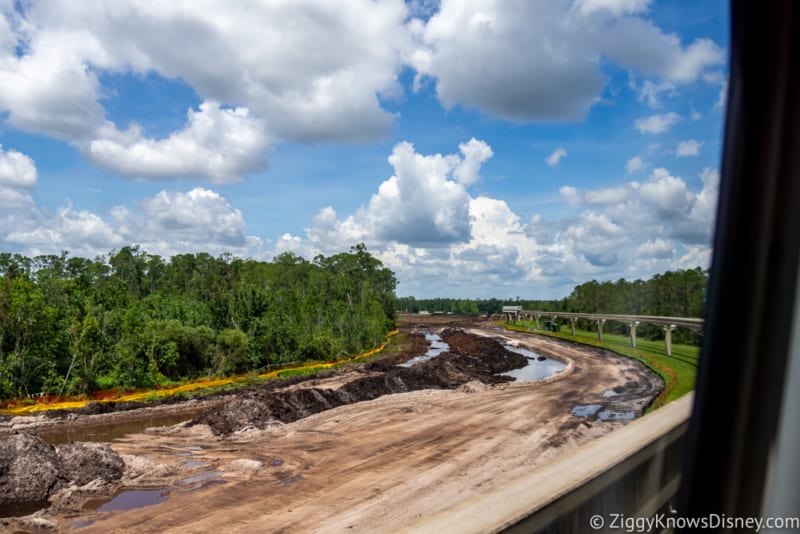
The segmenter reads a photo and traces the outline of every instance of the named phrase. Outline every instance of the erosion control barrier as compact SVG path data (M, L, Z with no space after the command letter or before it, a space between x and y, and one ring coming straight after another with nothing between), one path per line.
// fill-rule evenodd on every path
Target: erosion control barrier
M139 391L110 398L91 398L76 400L67 400L52 402L39 402L29 405L11 407L0 409L0 413L19 415L29 414L48 410L81 408L92 402L123 402L151 400L155 397L166 397L203 389L222 387L227 385L246 382L250 376L246 374L227 378L213 379L203 379L177 386ZM365 352L344 358L325 362L315 362L286 366L258 375L260 379L270 379L280 377L283 372L314 369L322 370L335 366L360 360L374 355L384 350L391 337L397 334L399 330L394 330L388 333L383 343Z
M537 533L546 532L575 533L620 531L612 525L621 518L649 518L667 509L679 489L683 450L693 402L693 392L663 407L580 447L555 458L525 475L415 524L403 532L438 534L445 532L474 533Z

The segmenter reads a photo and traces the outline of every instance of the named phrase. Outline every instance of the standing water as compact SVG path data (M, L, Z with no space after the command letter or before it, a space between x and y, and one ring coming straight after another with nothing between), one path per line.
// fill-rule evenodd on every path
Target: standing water
M528 349L507 344L503 346L508 350L524 356L528 359L528 365L502 374L502 376L509 376L515 378L515 381L533 381L545 379L558 373L566 368L566 364L558 360L545 357Z
M425 338L430 342L429 350L423 355L411 359L399 365L400 366L409 368L417 363L429 360L449 350L449 345L441 339L441 338L438 334L430 333L426 333Z

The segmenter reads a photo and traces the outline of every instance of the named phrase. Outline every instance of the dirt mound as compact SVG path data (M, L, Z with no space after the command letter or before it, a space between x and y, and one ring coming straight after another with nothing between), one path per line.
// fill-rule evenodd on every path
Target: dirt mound
M99 478L107 482L119 480L123 475L124 463L120 456L109 447L99 443L86 443L80 442L60 445L56 449L61 459L64 476L73 483L81 486Z
M383 363L369 366L370 371L383 374L355 379L335 390L314 388L285 391L254 390L228 401L221 409L198 416L190 424L208 424L216 435L225 435L249 427L263 428L274 422L289 423L319 412L347 404L374 399L388 394L401 393L424 389L454 389L465 383L476 381L486 384L506 382L512 379L497 374L527 365L527 358L506 350L497 341L472 335L459 331L450 330L443 333L441 337L451 345L451 351L408 368Z
M45 501L54 487L62 480L62 472L60 459L55 448L41 440L37 435L29 433L18 433L7 437L0 445L0 505L37 501Z
M105 445L94 443L74 443L53 447L34 434L26 432L20 432L7 436L0 445L0 506L32 502L45 502L49 496L61 488L73 485L81 486L97 479L107 482L112 482L120 479L123 473L124 465L118 454Z

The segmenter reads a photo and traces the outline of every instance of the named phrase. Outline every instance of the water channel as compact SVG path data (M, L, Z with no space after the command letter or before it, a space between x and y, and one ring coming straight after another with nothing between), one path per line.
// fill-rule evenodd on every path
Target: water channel
M429 349L425 354L413 358L399 365L400 366L410 368L415 364L429 360L449 350L449 345L441 339L440 335L433 333L425 333L425 337L430 343Z

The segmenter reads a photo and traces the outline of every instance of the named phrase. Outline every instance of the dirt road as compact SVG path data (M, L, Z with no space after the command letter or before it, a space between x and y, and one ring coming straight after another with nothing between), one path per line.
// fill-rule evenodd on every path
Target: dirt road
M227 436L216 436L207 425L167 427L118 439L110 445L126 460L125 488L169 488L168 499L156 505L119 512L77 512L64 505L46 517L62 529L81 527L80 532L392 532L529 471L560 453L603 434L624 423L612 417L641 411L663 386L658 378L638 363L611 353L541 337L507 332L487 324L467 330L473 334L502 338L569 363L568 369L555 378L542 382L487 384L473 380L453 390L423 390L386 395L373 400L336 407L287 424L277 423L262 429L248 427ZM576 405L591 405L589 418L572 414ZM611 407L612 420L600 421L596 415ZM348 381L339 376L330 379L331 389ZM325 388L325 380L314 383L314 388Z

